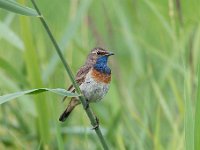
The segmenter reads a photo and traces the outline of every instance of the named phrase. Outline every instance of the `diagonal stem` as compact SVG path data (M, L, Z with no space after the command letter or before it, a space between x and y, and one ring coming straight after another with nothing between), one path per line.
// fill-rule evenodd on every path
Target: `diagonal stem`
M38 7L37 6L36 2L33 0L31 0L31 1L37 12L40 17L39 17L41 22L45 29L56 50L66 70L69 76L71 81L74 86L77 93L81 95L81 91L77 83L76 82L72 72L61 51L61 50L58 45L47 24ZM98 136L99 139L104 149L107 150L109 149L106 143L101 131L99 127L94 129L96 130L95 131ZM96 121L95 117L92 111L89 106L89 108L85 110L89 118L92 125L93 126L95 126L97 122ZM86 100L84 96L79 96L79 100L80 100L84 108L85 108L87 104Z

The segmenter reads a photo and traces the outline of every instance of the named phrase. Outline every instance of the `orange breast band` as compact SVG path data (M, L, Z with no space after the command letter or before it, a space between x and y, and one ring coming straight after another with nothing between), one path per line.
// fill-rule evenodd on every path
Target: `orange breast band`
M110 83L111 79L111 75L109 74L105 74L98 71L94 69L92 69L92 74L91 72L92 78L93 78L98 82L102 82L107 84Z

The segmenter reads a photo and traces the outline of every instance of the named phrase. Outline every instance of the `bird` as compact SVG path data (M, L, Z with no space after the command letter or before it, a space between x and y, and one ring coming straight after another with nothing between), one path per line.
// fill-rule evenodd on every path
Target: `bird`
M87 57L85 64L79 69L76 75L75 79L80 88L80 89L82 93L85 98L88 105L85 107L88 107L90 102L99 102L107 93L108 92L111 80L111 70L108 66L108 58L113 55L114 55L114 53L102 48L98 47L94 48L93 48ZM79 99L76 97L72 97L67 107L64 112L60 115L59 121L64 122L68 117L74 109L75 107L81 103ZM75 93L75 89L73 85L69 85L68 91ZM64 100L68 97L64 97L63 102Z

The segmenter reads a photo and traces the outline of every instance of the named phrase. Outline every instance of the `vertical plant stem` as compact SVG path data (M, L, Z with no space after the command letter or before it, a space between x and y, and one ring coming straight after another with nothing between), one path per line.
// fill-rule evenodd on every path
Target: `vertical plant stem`
M59 47L50 30L47 24L38 7L37 6L36 2L33 0L31 0L35 8L38 13L39 17L40 15L40 20L52 42L62 62L69 76L71 81L74 86L77 93L80 94L81 94L81 91L77 83L76 82L72 72L68 64L65 60L60 48ZM108 147L103 136L99 127L97 128L95 128L95 132L96 132L102 145L105 150L108 150ZM95 126L96 124L96 120L94 115L91 109L89 108L85 110L91 122L92 126ZM85 108L87 104L85 98L82 96L79 97L79 98L84 108Z
M181 1L180 0L176 0L176 7L178 16L179 22L181 26L183 25L183 21L182 12Z
M195 116L194 131L194 150L199 150L200 148L200 133L199 135L200 131L200 118L199 120L200 112L200 108L199 110L200 106L200 91L199 93L200 89L200 64L198 67L198 85L197 92L198 90L197 95L196 103L195 108L196 106L195 111Z
M192 101L190 95L191 97L191 93L190 78L189 73L185 73L184 86L184 92L185 108L185 127L184 125L185 131L185 144L186 150L194 150L194 119L193 110Z
M31 33L30 23L30 19L26 17L20 16L20 24L22 37L25 45L25 49L24 55L26 63L27 66L26 66L28 74L28 78L30 85L32 88L43 87L39 65L37 57L37 53L34 46L32 42L33 41L32 37L30 33ZM49 120L48 111L48 103L46 102L45 95L41 94L34 97L35 101L34 101L36 109L38 116L37 115L37 120L39 131L39 133L42 144L46 144L49 143L50 132L48 120ZM22 4L23 2L24 4L24 0L20 0Z

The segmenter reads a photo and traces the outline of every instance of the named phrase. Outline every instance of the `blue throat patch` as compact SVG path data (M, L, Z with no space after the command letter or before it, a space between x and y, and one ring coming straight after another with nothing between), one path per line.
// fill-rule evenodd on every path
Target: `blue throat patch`
M107 66L108 56L102 56L98 58L95 65L94 64L94 69L95 69L100 72L103 73L107 74L111 74L111 71L109 67Z

